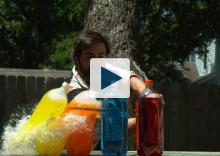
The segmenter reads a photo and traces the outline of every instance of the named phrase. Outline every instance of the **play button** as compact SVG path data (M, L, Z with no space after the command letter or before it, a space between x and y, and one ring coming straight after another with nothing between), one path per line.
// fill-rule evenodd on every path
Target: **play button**
M128 98L130 95L130 63L129 59L125 58L94 58L90 60L90 96L93 98Z
M110 71L103 67L101 67L101 89L103 89L116 82L120 80L121 78L121 77Z

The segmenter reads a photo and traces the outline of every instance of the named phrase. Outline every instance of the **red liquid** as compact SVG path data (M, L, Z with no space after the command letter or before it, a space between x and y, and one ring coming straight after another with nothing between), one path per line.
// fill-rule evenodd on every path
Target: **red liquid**
M163 152L163 141L164 143L163 135L164 137L163 130L163 105L162 98L160 97L142 97L139 102L136 102L136 116L137 120L136 133L136 137L137 151L139 156L161 156Z

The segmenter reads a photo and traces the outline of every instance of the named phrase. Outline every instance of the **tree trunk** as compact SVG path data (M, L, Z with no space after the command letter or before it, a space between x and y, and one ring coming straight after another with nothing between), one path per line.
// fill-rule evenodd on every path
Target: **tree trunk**
M85 19L84 28L100 32L108 38L110 43L111 48L111 52L110 57L121 57L130 58L131 62L131 70L132 70L145 79L146 79L144 72L140 70L140 69L133 60L138 60L137 57L139 56L138 45L137 46L138 40L138 24L136 10L136 0L91 0L90 3L87 15ZM135 146L135 136L129 138L129 150L134 150ZM134 117L134 105L129 104L129 115ZM134 102L129 101L133 104Z
M89 9L87 15L85 19L84 28L92 30L97 31L105 35L109 40L111 47L111 52L110 57L121 57L130 58L131 62L131 69L143 78L146 79L146 75L140 69L133 60L138 61L137 57L139 56L138 45L138 25L136 9L136 0L91 0L90 2Z

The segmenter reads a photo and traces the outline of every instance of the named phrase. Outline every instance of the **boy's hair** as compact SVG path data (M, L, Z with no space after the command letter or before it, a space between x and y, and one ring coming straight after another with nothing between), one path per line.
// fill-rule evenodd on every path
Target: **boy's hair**
M85 30L81 32L76 39L74 44L73 55L73 59L77 68L78 64L77 63L78 61L80 56L83 50L90 48L93 45L97 43L103 43L105 46L106 51L106 55L108 55L110 52L110 46L108 42L107 38L104 37L101 33L90 30Z

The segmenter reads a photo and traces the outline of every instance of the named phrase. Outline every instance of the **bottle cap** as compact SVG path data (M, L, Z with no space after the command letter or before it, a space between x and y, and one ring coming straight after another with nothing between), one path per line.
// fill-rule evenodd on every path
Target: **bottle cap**
M153 85L153 80L146 80L144 81L145 85L149 86Z

